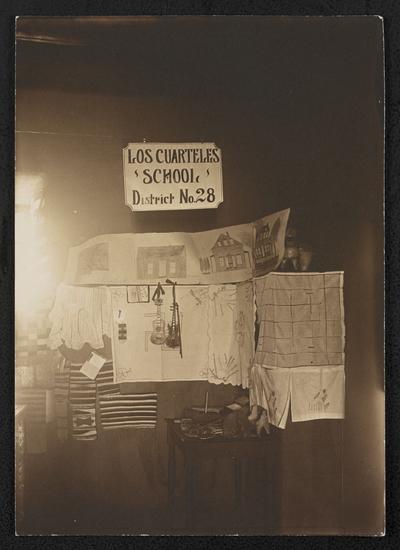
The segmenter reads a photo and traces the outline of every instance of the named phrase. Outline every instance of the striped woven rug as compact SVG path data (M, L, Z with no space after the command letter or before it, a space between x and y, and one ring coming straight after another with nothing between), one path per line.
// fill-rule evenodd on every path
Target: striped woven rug
M157 393L144 393L140 394L99 395L100 416L102 428L106 430L118 428L155 428L157 419Z

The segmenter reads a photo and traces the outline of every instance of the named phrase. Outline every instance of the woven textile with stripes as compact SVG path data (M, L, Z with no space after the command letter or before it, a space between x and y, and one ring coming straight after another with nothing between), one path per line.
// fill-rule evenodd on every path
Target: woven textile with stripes
M70 375L69 394L72 416L72 435L74 439L83 440L97 439L96 418L96 383L80 372L82 364L70 364Z
M120 393L120 385L113 382L113 361L108 361L103 365L98 374L96 378L97 391L99 396L109 394L114 395Z
M157 393L143 393L141 394L105 395L99 395L100 415L102 428L106 430L118 428L155 428L157 417Z

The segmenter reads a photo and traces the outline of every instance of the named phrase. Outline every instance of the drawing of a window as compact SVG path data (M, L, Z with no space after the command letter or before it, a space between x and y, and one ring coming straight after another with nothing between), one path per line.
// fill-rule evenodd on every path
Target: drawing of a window
M243 265L243 256L241 254L237 254L236 257L236 262L237 266L239 266Z
M225 258L223 257L219 257L218 260L221 267L225 267Z
M227 255L227 266L228 268L232 268L234 264L233 260L233 256L229 255Z
M143 247L139 247L137 253L137 270L138 278L142 279L167 276L172 275L176 277L186 277L186 258L185 247L181 245L168 246Z
M165 259L160 259L159 262L159 266L158 275L161 277L163 277L167 275L167 263Z

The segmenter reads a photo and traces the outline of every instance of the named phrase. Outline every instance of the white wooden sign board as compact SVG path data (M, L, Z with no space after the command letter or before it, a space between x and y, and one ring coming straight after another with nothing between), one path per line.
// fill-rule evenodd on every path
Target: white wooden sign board
M123 150L124 187L125 193L125 204L130 207L132 211L149 211L203 209L217 208L223 201L222 161L221 150L213 143L129 143Z

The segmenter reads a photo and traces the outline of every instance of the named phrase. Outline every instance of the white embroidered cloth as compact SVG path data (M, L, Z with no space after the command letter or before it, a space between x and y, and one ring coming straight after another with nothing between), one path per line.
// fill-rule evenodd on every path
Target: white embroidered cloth
M113 316L112 344L113 348L115 382L194 380L207 380L215 384L226 383L248 387L249 370L254 356L254 303L252 283L248 282L237 285L184 285L176 287L176 299L179 305L182 345L182 358L178 348L169 348L166 342L154 345L151 338L157 318L157 308L151 299L156 287L151 285L148 291L140 293L147 296L147 302L128 302L127 287L115 287L111 289ZM166 335L172 319L172 298L171 287L164 285L165 294L160 309L160 314ZM126 339L120 339L119 326L121 318L126 325Z
M48 340L48 346L52 349L56 349L64 343L69 349L80 350L86 343L95 349L99 349L104 346L103 335L111 337L111 298L109 289L105 287L86 287L72 286L61 284L57 290L54 306L49 316L51 324L51 328Z

